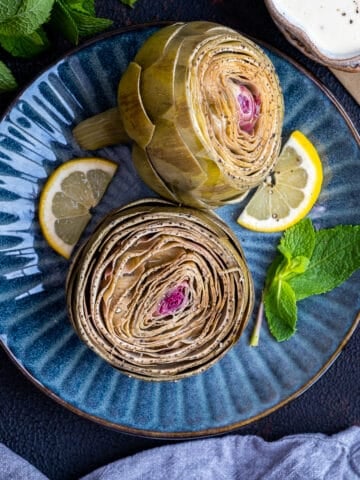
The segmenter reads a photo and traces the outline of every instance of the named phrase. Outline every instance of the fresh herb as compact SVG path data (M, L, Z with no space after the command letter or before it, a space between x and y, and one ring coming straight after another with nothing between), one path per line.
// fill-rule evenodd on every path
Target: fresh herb
M30 35L49 19L51 10L53 6L54 0L9 0L0 2L0 35L15 38L22 36Z
M8 51L12 56L17 57L30 58L40 53L49 47L49 42L46 34L42 27L39 27L38 29L31 33L25 36L16 37L6 36L0 37L0 44L2 48Z
M51 25L58 30L71 42L77 45L80 37L93 35L106 29L112 25L112 20L96 17L94 4L94 0L56 0L53 8Z
M121 2L122 3L128 6L133 7L134 7L134 6L137 1L138 0L120 0Z
M15 79L9 68L1 61L0 62L0 93L12 90L18 87Z
M309 296L325 293L333 289L342 283L356 271L360 266L360 225L356 226L345 225L325 230L321 230L316 233L314 250L311 258L311 262L303 275L294 278L289 282L296 293L297 300L301 300Z
M110 27L113 23L111 19L97 17L95 10L95 0L0 0L0 46L14 57L30 58L46 50L50 44L46 31L51 30L57 30L74 45L78 44L80 38L96 34ZM11 90L17 87L15 79L8 67L0 61L0 92ZM121 0L123 4L133 7L137 0Z
M270 331L277 341L283 341L288 339L296 332L297 318L297 302L312 295L323 294L337 287L351 276L360 266L360 226L342 225L332 228L315 231L310 219L304 219L284 233L277 248L278 252L276 257L268 270L258 316L253 334L250 341L251 346L258 345L260 328L264 310Z
M31 57L43 51L49 44L45 31L42 29L42 25L49 20L51 11L55 0L14 0L11 2L0 2L0 43L1 47L15 57Z

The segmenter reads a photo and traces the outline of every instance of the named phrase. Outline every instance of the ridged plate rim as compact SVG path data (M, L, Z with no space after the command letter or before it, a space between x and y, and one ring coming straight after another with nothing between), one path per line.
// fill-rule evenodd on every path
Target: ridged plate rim
M273 406L252 417L224 426L194 431L168 432L143 429L130 427L113 422L92 414L67 402L59 395L55 393L29 372L0 337L0 343L11 360L27 378L39 389L58 403L79 416L95 422L99 424L122 432L146 437L163 438L193 438L226 433L254 422L268 415L282 407L299 396L318 380L332 364L336 359L351 337L360 322L360 313L357 313L347 333L342 340L337 349L325 364L299 389ZM141 30L152 27L160 27L170 22L161 22L159 23L151 23L121 28L101 35L70 51L45 69L27 86L21 90L5 112L0 121L3 121L26 90L46 72L58 63L98 42L128 32ZM284 60L292 65L300 72L311 80L328 98L336 108L348 126L356 142L360 148L360 136L348 115L336 98L317 78L294 60L285 54L263 42L253 39L258 43L273 52Z

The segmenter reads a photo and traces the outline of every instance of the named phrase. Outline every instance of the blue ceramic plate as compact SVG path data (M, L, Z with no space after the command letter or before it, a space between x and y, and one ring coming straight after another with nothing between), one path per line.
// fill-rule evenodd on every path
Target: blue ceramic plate
M19 96L0 124L0 291L1 301L0 326L1 342L22 371L48 394L72 410L88 418L123 431L158 437L189 437L225 432L253 421L280 407L301 393L318 379L336 357L354 330L359 319L357 312L360 301L360 272L331 293L306 299L299 303L298 333L288 342L276 343L265 325L262 330L260 346L252 349L248 344L254 318L250 322L244 335L225 357L205 373L176 382L151 383L129 378L111 367L84 345L73 331L66 314L64 285L69 263L50 249L40 233L37 215L39 193L48 175L60 164L68 159L95 153L82 151L72 138L72 128L81 120L115 105L118 80L139 47L156 27L145 27L112 34L88 45L64 58L41 75ZM316 145L324 163L325 185L311 216L317 228L334 226L339 223L359 224L358 186L360 177L360 151L355 132L344 115L322 89L305 73L279 54L268 51L276 67L284 91L286 106L284 138L294 129L301 129ZM95 154L119 162L119 170L86 233L90 231L103 215L112 208L139 198L154 195L138 178L130 161L129 149L124 146L101 149ZM238 226L235 221L239 211L239 206L229 206L218 211L241 240L255 283L258 303L266 269L273 258L279 235L253 233Z

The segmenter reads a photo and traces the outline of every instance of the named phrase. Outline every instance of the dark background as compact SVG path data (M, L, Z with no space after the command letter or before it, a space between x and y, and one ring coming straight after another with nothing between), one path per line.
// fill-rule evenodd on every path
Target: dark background
M163 445L172 441L141 438L113 431L73 414L40 391L15 367L0 347L0 441L32 463L51 479L68 480L77 478L109 462L149 448ZM114 20L113 29L129 25L167 20L187 21L201 19L216 21L236 28L244 33L266 42L286 53L315 74L340 102L360 133L360 108L328 69L308 60L288 43L274 25L262 1L258 0L139 0L134 9L122 5L119 0L97 1L97 14ZM314 386L280 410L260 420L232 433L259 435L267 440L275 440L290 434L310 432L335 433L352 425L360 425L360 332L358 328L336 361ZM43 70L74 47L58 36L52 36L52 50L32 60L15 60L1 51L0 56L13 71L22 89ZM18 92L0 95L0 115L4 114Z

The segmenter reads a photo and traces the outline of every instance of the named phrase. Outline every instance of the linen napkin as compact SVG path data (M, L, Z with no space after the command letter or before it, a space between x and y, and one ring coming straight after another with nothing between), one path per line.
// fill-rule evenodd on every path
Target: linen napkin
M360 479L360 426L355 426L330 436L322 434L301 434L288 436L276 441L268 442L257 436L226 435L228 436L187 441L154 448L114 462L100 468L85 476L81 480L196 480L234 480L238 479L255 480L353 480ZM23 459L4 446L0 446L0 480L47 480L45 476Z

